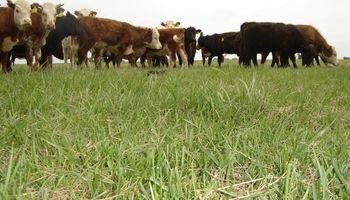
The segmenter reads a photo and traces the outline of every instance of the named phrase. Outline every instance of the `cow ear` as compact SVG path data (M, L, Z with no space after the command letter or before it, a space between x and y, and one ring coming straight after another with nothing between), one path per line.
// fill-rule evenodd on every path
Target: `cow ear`
M201 29L197 29L199 30L196 30L196 34L202 33Z
M91 11L91 15L93 16L96 16L97 14L97 12L95 11Z
M56 10L57 14L61 14L60 13L62 10L62 8L64 12L64 9L61 7L65 4L59 4L56 6Z
M15 5L11 0L7 0L7 3L8 7L13 8L11 9L15 9Z
M176 22L175 27L176 27L180 26L180 22Z
M42 7L42 6L37 3L34 3L30 5L31 9L31 12L34 13L42 13L43 8Z
M166 27L166 24L163 22L161 22L161 26Z
M82 16L81 15L81 13L80 12L76 10L75 12L74 10L74 14L78 17Z

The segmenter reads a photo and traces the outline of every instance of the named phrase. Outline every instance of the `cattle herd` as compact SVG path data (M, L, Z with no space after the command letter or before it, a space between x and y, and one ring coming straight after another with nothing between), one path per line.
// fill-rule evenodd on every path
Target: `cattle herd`
M203 66L207 57L209 67L213 58L217 57L218 65L221 66L225 54L236 54L239 58L239 63L245 66L258 65L257 54L261 54L261 63L265 62L268 55L272 54L272 66L276 65L282 67L289 66L289 60L296 67L295 54L301 54L302 65L308 66L313 65L314 61L320 66L319 57L326 64L338 65L337 55L334 47L329 45L317 29L310 25L296 25L280 23L260 22L246 22L242 24L238 32L229 32L204 36L201 30L193 27L181 28L179 22L168 21L161 23L162 28L154 28L135 26L128 23L109 19L96 17L97 12L86 9L64 14L65 11L62 4L56 5L50 2L42 4L34 3L30 4L25 0L18 0L14 2L7 0L7 5L0 5L0 35L2 72L6 73L12 70L11 64L13 64L16 58L25 58L29 67L33 71L37 70L39 66L52 66L52 60L53 56L66 62L69 58L72 65L89 65L88 55L91 54L96 67L101 66L103 60L107 66L111 62L118 67L123 59L127 59L131 66L136 66L139 58L142 66L146 66L145 60L149 66L169 65L175 68L177 56L181 65L190 66L194 64L194 58L197 50L201 50Z

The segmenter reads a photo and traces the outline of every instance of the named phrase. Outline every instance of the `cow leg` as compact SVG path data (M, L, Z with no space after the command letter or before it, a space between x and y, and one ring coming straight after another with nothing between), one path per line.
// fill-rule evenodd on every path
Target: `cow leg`
M69 51L67 47L63 47L63 49L64 63L67 64L68 62L68 53Z
M8 73L8 69L7 67L8 63L7 65L8 60L8 56L9 52L2 52L0 51L2 63L2 73L4 73L4 74Z
M190 44L188 50L187 48L186 52L189 58L188 59L189 65L193 65L192 66L194 65L194 60L196 52L196 46L195 42L194 42Z
M39 64L41 57L41 48L34 47L34 56L35 60L34 64L33 64L31 69L32 71L36 71L37 70L40 63Z
M293 67L296 68L297 68L295 55L294 54L290 54L290 56L289 57L293 64Z
M147 61L148 67L154 67L152 58L147 58Z
M176 53L175 52L171 52L170 57L170 67L176 68Z
M123 58L121 54L118 54L116 57L117 68L118 67L120 67L121 63Z
M11 65L14 65L14 62L16 57L13 55L12 56L13 51L12 51L8 52L8 54L7 67L7 71L10 72L12 71L12 69Z
M215 57L212 55L210 57L209 55L208 62L208 66L211 66L212 59Z
M266 62L269 52L265 52L261 53L261 65L262 65Z
M168 67L168 60L167 56L162 56L161 61L163 68L164 66Z
M26 61L29 68L32 69L33 61L33 49L30 47L26 46L25 49L25 51Z
M53 66L53 56L52 55L48 55L47 59L48 58L47 60L49 68L52 68Z
M317 55L316 54L315 59L318 67L319 66L320 66L319 56Z
M252 58L253 63L256 68L258 65L257 59L257 55L256 52Z
M145 64L146 57L146 53L144 54L140 57L140 62L142 67L145 68L146 67Z
M218 62L220 68L221 66L221 62L222 64L224 59L223 55L218 55Z
M179 65L182 66L183 61L180 54L178 53L177 52L177 56L179 60Z
M288 61L289 57L285 55L287 54L282 54L281 57L281 67L286 67L290 64L289 63Z
M131 67L136 67L136 61L135 57L136 56L131 55L127 56L128 61Z
M185 67L188 67L188 58L186 53L184 49L182 48L181 47L178 51L178 53L183 61Z
M86 62L87 56L88 51L93 47L94 43L94 41L92 41L88 40L90 41L85 41L85 43L81 44L80 43L82 42L79 42L78 56L78 60L77 65L80 66L84 62Z
M279 68L279 53L278 55L277 51L273 51L275 52L272 52L272 60L271 67L274 67L276 64Z
M94 58L95 68L101 68L102 60L102 56L103 52L102 54L103 51L100 49L95 48L94 52L94 56L93 54Z
M205 62L206 58L205 55L202 54L202 63L204 67L206 60Z

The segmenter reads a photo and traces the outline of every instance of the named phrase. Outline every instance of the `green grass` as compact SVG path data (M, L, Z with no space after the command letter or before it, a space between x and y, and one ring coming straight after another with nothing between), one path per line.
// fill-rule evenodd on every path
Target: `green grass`
M64 65L57 65L51 70L30 73L26 66L17 66L14 72L0 76L0 199L233 199L350 199L350 62L342 61L341 65L336 67L291 68L279 69L267 67L243 68L232 62L226 62L222 68L196 66L189 69L168 69L163 75L147 76L148 69L124 67L117 69L73 69Z

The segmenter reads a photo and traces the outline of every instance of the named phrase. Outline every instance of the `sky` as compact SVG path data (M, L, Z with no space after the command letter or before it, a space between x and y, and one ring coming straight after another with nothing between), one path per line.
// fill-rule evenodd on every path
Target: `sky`
M114 0L86 0L82 1L72 0L51 0L50 2L57 4L63 3L66 10L71 12L85 8L97 11L97 17L109 18L130 23L130 24L151 27L160 27L161 21L171 20L180 22L183 27L193 26L203 31L204 35L218 33L233 31L239 31L240 25L245 22L249 21L266 22L279 22L297 24L305 24L312 25L317 28L326 39L330 45L335 46L339 59L345 56L350 57L350 14L349 10L350 6L350 0L295 0L291 1L283 0L270 0L266 1L258 0L243 0L239 1L231 0L198 1L192 0L177 0L173 1L163 0L126 0L122 1ZM36 0L35 2L42 3L48 1Z

